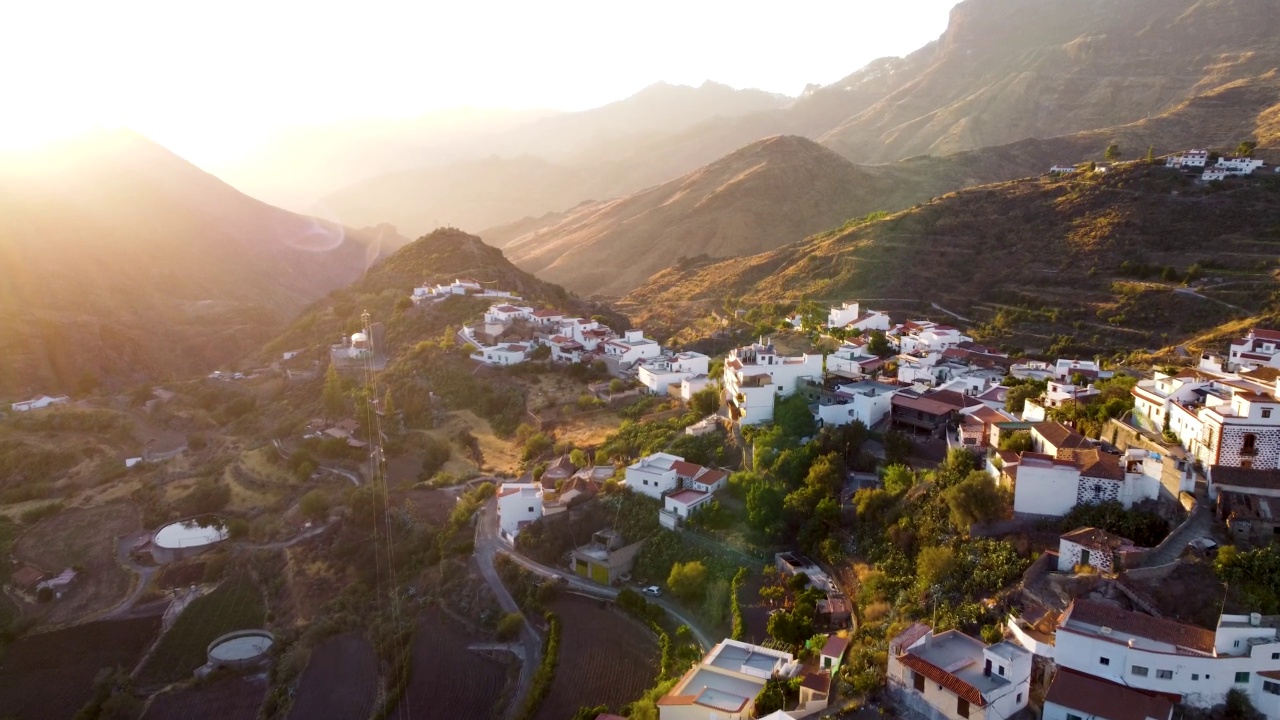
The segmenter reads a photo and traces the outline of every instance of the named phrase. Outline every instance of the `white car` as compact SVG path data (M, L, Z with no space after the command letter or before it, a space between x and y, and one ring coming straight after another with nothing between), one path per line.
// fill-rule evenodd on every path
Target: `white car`
M649 586L642 589L642 593L649 596L654 597L662 597L662 590L658 586L654 585L653 586Z

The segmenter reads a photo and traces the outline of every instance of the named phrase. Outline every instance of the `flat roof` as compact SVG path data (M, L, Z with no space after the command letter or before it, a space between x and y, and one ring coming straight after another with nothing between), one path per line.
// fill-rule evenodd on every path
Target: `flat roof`
M771 672L779 662L788 662L791 658L785 653L757 646L745 646L724 642L705 660L706 664L719 668L737 672L744 666L748 668L764 672Z
M927 645L912 648L908 653L918 657L969 685L983 695L1009 684L1010 680L993 672L989 675L984 674L985 660L983 652L987 647L982 641L953 630L935 636ZM1026 650L1003 641L996 646L1004 645L999 656L1011 659L1018 654L1027 654Z

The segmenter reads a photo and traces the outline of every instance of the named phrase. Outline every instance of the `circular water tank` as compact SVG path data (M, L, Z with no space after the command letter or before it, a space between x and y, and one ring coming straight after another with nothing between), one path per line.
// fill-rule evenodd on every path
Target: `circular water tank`
M266 656L274 643L274 636L266 630L256 629L235 631L216 638L207 648L208 664L211 668L224 667L242 667L256 663Z

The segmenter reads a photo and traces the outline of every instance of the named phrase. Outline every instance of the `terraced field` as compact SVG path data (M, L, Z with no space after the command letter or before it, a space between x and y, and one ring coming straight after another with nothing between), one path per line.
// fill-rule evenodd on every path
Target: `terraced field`
M507 704L508 669L515 665L468 649L471 643L492 642L492 639L476 635L439 610L433 608L421 617L415 635L410 683L403 701L391 717L398 720L411 718L429 720L488 720L501 717ZM449 698L448 704L439 702L445 692Z

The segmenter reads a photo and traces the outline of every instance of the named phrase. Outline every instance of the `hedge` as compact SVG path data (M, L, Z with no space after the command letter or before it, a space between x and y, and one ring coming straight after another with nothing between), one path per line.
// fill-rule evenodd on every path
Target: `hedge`
M544 643L542 660L532 679L532 686L517 716L517 720L531 720L537 713L550 690L554 679L558 658L558 648L560 637L560 622L555 613L548 611L545 616L548 623L548 630Z

